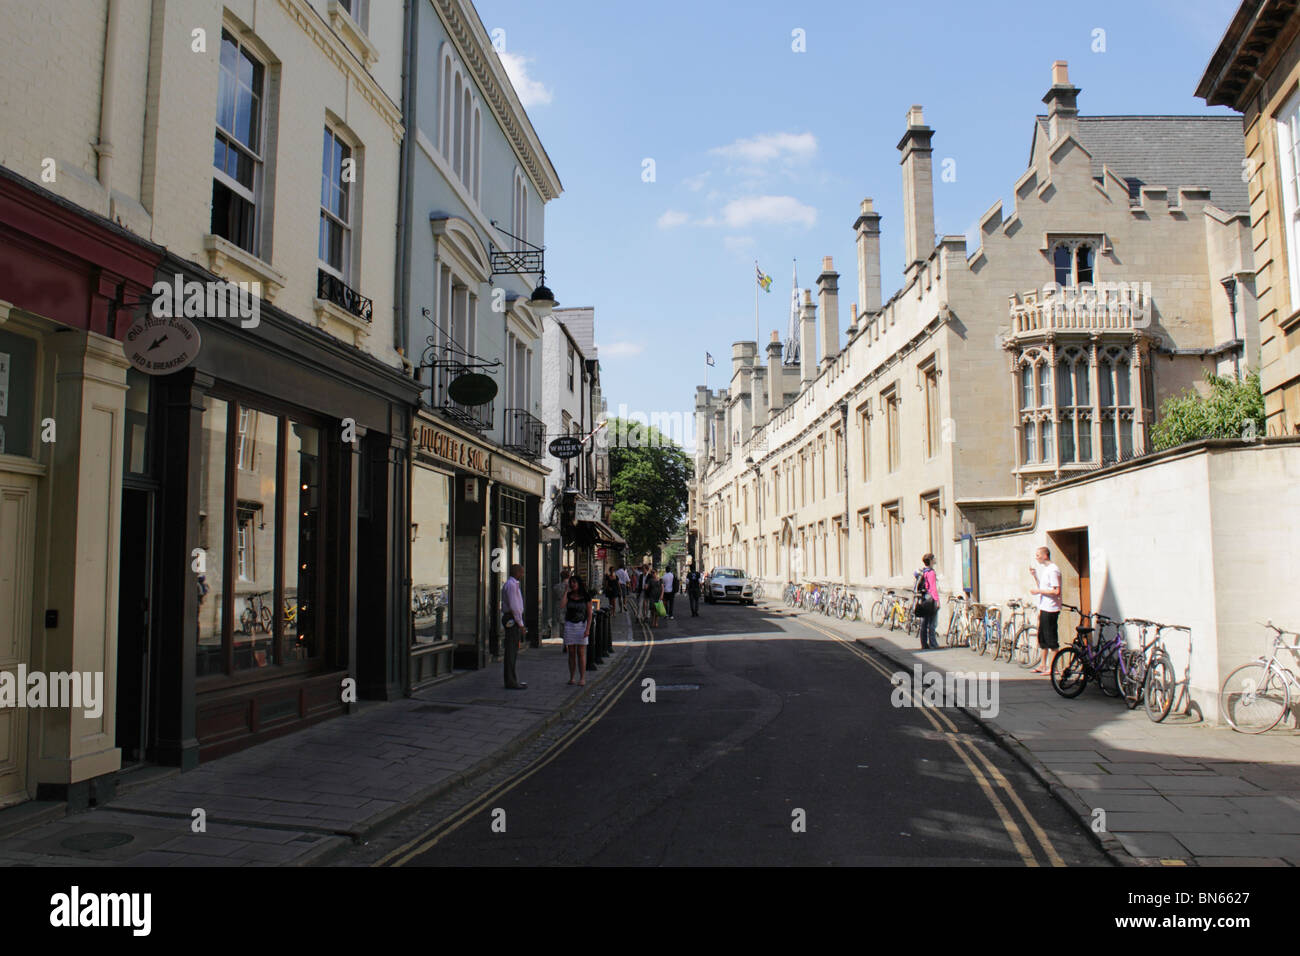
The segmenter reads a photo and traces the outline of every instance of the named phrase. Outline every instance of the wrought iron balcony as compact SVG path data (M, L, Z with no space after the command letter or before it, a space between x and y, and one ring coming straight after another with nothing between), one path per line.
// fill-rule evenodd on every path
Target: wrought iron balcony
M318 269L317 297L335 304L368 323L372 322L372 300L361 295L347 285L340 279L322 269Z
M541 457L545 430L544 423L524 409L518 408L507 408L504 412L504 447L535 460Z
M431 393L430 403L433 409L448 419L463 426L480 432L490 430L494 419L494 402L489 402L482 405L464 405L452 399L449 393L450 384L462 374L467 374L475 370L453 362L434 368L434 379L430 389Z
M1090 332L1127 331L1149 327L1154 319L1150 283L1120 282L1074 287L1047 287L1008 297L1011 337L1052 332Z

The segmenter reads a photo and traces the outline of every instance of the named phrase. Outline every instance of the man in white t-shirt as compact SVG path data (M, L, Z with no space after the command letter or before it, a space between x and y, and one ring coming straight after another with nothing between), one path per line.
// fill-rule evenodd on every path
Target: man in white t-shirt
M1042 656L1038 665L1033 669L1033 673L1050 674L1052 657L1059 646L1058 622L1061 609L1061 573L1059 567L1051 562L1049 548L1040 546L1035 553L1036 565L1029 568L1037 586L1029 591L1037 596L1039 612L1038 641Z
M620 586L620 601L621 609L626 611L627 598L630 578L625 567L621 566L616 571L616 576Z

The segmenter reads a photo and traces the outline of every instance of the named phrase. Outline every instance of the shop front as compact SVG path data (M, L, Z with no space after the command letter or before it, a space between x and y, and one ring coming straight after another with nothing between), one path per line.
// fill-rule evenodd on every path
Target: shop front
M349 710L359 697L389 698L401 692L404 660L393 653L408 615L404 596L408 411L418 386L388 367L263 301L258 325L246 329L238 319L192 318L203 342L190 366L165 376L134 376L125 401L141 448L123 503L124 530L137 545L122 554L123 608L147 606L152 613L123 620L119 721L138 730L147 757L186 767ZM168 260L158 278L212 279L190 263Z
M512 564L524 564L525 623L534 642L537 638L537 576L539 572L539 506L543 472L531 463L478 440L424 410L417 412L412 432L410 553L412 622L409 644L409 689L414 691L448 677L453 667L482 668L500 652L500 590Z

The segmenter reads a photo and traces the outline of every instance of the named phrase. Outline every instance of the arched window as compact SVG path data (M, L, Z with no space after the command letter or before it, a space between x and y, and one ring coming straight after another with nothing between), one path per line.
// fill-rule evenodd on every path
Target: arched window
M476 202L480 201L481 155L481 111L476 104L474 111L473 134L473 148L472 153L473 157L472 168L473 173L472 194Z
M1030 409L1034 406L1033 371L1031 364L1024 364L1021 369L1021 406L1022 410Z
M1093 283L1094 254L1092 246L1085 243L1077 248L1075 256L1075 265L1076 283L1080 285Z
M472 181L471 153L472 149L472 128L473 114L470 94L467 81L466 86L462 94L462 110L461 119L464 125L462 137L462 155L459 169L462 181L468 184Z
M1071 252L1068 245L1063 244L1056 247L1053 254L1055 273L1055 280L1058 285L1065 287L1073 284L1073 277L1071 267Z
M453 120L454 124L453 153L452 157L453 171L460 177L462 171L461 160L463 145L463 86L460 74L458 70L455 75L453 88L454 106Z
M451 128L450 124L451 108L452 65L450 55L444 55L442 77L442 114L440 146L444 158L450 160L450 144Z
M1045 362L1041 362L1036 365L1038 377L1039 390L1038 395L1039 399L1038 403L1039 407L1050 407L1052 403L1051 400L1051 366Z

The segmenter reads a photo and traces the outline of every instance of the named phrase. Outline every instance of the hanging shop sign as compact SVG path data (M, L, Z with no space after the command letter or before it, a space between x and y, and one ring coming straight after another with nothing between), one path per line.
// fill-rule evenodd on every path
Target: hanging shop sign
M493 400L498 392L496 383L490 376L480 373L468 372L460 375L451 381L448 387L448 394L451 399L459 404L467 406L482 406Z
M580 498L575 501L575 521L582 521L593 522L602 520L602 507L599 502Z
M123 345L126 356L135 368L149 375L164 375L184 369L197 357L202 341L197 328L187 319L179 316L159 317L147 314L131 324L124 336Z
M576 457L582 453L583 444L581 440L575 436L562 436L553 440L548 447L549 453L554 457L562 460Z
M514 464L502 455L494 455L492 462L492 475L493 479L535 496L542 497L545 491L544 476Z
M412 438L416 454L439 463L443 463L486 476L492 476L492 454L486 449L445 430L424 422L416 422L413 428Z

